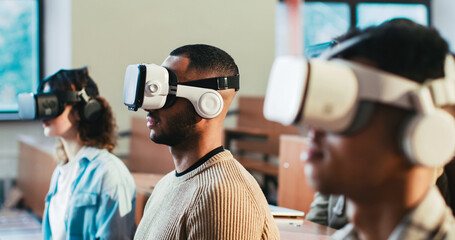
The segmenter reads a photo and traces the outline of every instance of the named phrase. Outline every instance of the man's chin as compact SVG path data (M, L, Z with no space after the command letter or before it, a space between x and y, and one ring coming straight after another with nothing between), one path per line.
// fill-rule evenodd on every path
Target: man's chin
M165 144L159 139L161 138L159 138L154 135L150 134L150 138L152 142L153 141L154 143L161 144Z
M313 180L307 179L310 186L310 187L316 191L320 192L320 193L325 195L334 194L340 194L339 188L338 187L323 181L317 180L311 179Z
M155 143L159 144L163 144L160 140L160 138L155 134L153 130L150 132L150 139Z
M313 174L312 174L305 172L305 174L307 181L308 185L313 189L324 194L332 194L336 191L333 186L323 179L319 178Z
M176 145L176 140L171 138L167 138L151 133L150 136L150 138L154 143L159 144L166 145L171 147Z

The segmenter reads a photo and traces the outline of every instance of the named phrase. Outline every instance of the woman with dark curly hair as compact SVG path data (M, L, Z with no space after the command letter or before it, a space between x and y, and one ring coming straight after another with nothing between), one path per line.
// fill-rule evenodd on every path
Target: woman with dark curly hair
M40 93L72 94L78 96L77 101L68 101L62 113L55 118L43 121L44 135L53 136L59 139L57 150L58 165L53 174L49 191L46 198L45 210L43 218L43 231L44 239L132 239L136 228L134 219L135 199L135 185L132 176L122 161L112 154L116 141L115 136L116 124L111 108L105 99L99 96L97 86L88 74L87 68L70 70L61 70L43 81L39 89Z

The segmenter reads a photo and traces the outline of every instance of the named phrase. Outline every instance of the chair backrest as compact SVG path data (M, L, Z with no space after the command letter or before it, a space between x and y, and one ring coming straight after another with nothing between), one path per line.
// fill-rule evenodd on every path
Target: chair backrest
M169 151L169 147L165 145L157 144L150 140L150 130L146 126L146 118L132 117L131 126L130 151L128 161L128 168L133 172L156 173L165 174L175 169L175 167L172 156Z
M260 130L268 135L268 140L264 142L258 141L250 141L238 140L236 144L237 149L252 152L267 154L273 156L278 156L279 152L279 136L282 134L299 134L296 128L292 126L285 126L279 123L273 122L264 118L263 111L264 97L250 96L239 96L237 128L240 129Z
M275 132L283 134L299 134L296 128L292 126L285 126L279 123L270 121L266 119L263 114L264 97L252 96L239 96L238 118L237 123L238 127L253 128L258 128L266 130L271 132Z

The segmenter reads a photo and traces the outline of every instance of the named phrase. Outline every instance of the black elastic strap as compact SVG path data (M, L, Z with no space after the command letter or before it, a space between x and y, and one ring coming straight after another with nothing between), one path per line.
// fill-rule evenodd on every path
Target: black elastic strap
M75 103L80 101L81 99L79 95L79 92L75 91L54 91L56 92L51 92L48 94L52 94L56 95L60 102L61 101L63 103Z
M214 90L218 90L235 89L235 91L239 91L239 75L234 75L236 76L231 76L219 77L203 79L185 82L177 83L180 85L192 86L196 87L213 89Z

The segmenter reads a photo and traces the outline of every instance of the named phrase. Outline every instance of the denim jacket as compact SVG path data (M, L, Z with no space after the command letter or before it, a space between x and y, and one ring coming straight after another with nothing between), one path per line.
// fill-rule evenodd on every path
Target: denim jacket
M122 161L106 150L90 147L83 147L79 152L77 156L81 157L79 160L79 167L77 171L76 178L71 186L72 190L67 210L65 215L66 239L131 239L134 235L136 228L134 216L136 196L135 191L135 183L130 173ZM49 204L57 189L57 182L61 171L55 170L52 177L49 191L45 200L45 208L42 221L44 239L52 239L52 234L49 221Z

